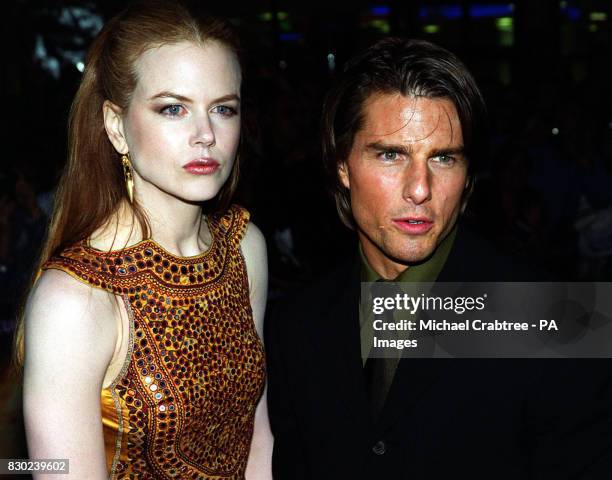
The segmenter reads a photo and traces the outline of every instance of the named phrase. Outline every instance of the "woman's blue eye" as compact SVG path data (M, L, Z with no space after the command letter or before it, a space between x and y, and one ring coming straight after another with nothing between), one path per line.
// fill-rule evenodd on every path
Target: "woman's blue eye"
M236 109L226 105L220 105L215 107L215 111L223 116L232 116L236 114L237 113Z
M181 115L183 111L183 107L182 106L177 104L172 104L174 105L169 105L165 107L161 110L161 114L162 113L169 116L177 116Z

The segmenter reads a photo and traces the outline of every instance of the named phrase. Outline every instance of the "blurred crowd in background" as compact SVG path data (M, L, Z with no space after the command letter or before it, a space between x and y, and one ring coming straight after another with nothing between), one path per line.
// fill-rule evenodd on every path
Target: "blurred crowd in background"
M451 50L469 66L481 88L489 109L490 143L488 161L478 168L475 190L463 219L501 248L552 271L558 279L572 281L612 281L612 63L610 2L604 0L484 2L415 1L337 2L276 0L241 2L230 0L222 2L196 2L205 9L232 19L243 35L246 64L243 97L244 138L241 159L242 175L237 200L251 211L254 222L263 230L269 246L270 294L272 300L326 272L345 255L355 254L356 244L352 233L340 224L326 186L319 146L319 121L324 95L345 61L354 52L389 34L428 39ZM16 309L30 276L52 207L53 191L66 156L66 123L71 101L83 70L86 49L104 21L122 8L125 1L14 0L4 4L2 91L6 138L0 172L0 375L5 376ZM9 414L12 393L1 390L9 384L0 379L0 457L15 456L23 439L14 437Z

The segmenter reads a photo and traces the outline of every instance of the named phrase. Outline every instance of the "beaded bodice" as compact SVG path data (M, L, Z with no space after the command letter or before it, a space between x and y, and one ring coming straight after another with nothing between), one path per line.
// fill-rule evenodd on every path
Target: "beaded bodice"
M47 262L43 268L60 269L88 284L122 296L130 317L129 351L122 370L110 387L102 391L101 401L107 459L111 478L243 479L253 430L255 408L262 392L265 379L265 364L263 347L253 324L246 267L240 249L240 242L248 223L248 212L233 205L225 215L211 216L208 221L213 243L208 251L195 257L176 257L149 239L120 251L102 252L79 242Z

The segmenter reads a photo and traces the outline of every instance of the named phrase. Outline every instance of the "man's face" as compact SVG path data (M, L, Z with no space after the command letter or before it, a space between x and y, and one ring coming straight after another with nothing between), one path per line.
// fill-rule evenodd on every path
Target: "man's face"
M467 180L467 161L464 155L462 130L456 108L451 100L443 98L406 97L399 94L373 94L364 104L364 125L356 134L347 161L338 168L341 182L350 190L351 207L364 253L372 267L385 278L394 278L410 264L427 259L452 229L460 212L462 196Z

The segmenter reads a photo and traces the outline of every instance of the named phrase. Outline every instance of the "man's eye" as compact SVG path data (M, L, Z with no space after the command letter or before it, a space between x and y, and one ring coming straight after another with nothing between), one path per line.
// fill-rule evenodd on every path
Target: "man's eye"
M433 160L439 164L445 166L451 166L455 163L455 159L453 156L447 155L440 155L433 157Z
M394 161L398 159L398 153L393 151L386 151L382 153L382 159L386 161Z
M174 105L169 105L163 108L162 107L161 113L168 116L173 117L179 116L183 114L184 112L184 108L182 105L176 104L172 104Z
M229 117L233 116L237 114L237 110L235 108L225 105L220 105L215 107L214 107L213 111L222 115L223 116Z

